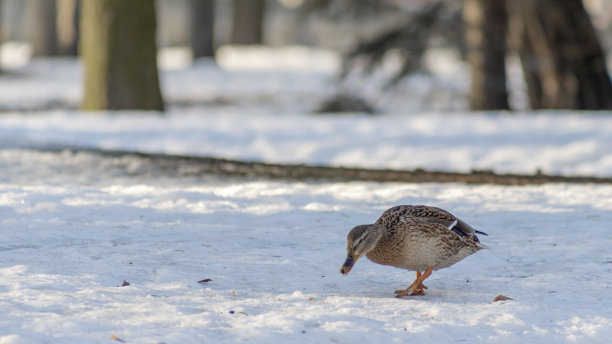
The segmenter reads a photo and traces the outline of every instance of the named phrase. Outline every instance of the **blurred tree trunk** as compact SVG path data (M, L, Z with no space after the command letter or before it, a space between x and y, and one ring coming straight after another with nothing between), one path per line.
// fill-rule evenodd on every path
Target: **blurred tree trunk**
M190 27L191 43L191 47L194 59L202 57L214 57L214 15L215 7L214 0L190 0L191 14L191 22Z
M80 0L57 0L57 43L58 54L65 55L76 56L78 53L77 48L78 44L79 22Z
M84 69L84 98L82 106L84 110L110 110L126 109L163 110L163 104L158 77L156 41L156 20L154 0L82 0L80 46Z
M606 67L606 60L595 30L581 0L508 0L511 17L510 28L512 44L520 56L528 89L529 98L533 109L612 109L612 86Z
M231 39L231 43L236 44L261 44L263 40L263 30L265 6L265 0L233 0L233 22Z
M3 0L0 0L0 45L3 43L4 37L3 27L2 22L2 18ZM2 62L0 59L0 74L2 74Z
M57 13L55 0L28 0L27 5L27 32L34 56L52 56L57 54L57 35L56 24Z
M464 0L463 13L465 28L465 40L467 47L467 56L471 69L471 79L470 102L472 110L486 110L509 109L506 82L505 64L506 46L506 33L507 21L505 1L492 0Z

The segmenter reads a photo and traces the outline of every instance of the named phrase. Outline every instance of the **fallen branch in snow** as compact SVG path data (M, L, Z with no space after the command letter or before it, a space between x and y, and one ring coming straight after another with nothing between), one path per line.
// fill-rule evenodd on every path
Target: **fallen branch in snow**
M548 175L540 172L531 175L523 174L500 174L487 170L483 171L475 170L468 173L435 171L429 171L421 169L408 170L376 169L322 166L298 164L281 164L234 160L209 157L158 154L126 151L83 148L43 148L44 151L68 152L74 154L90 154L104 157L113 158L113 167L125 170L126 174L133 175L192 176L218 175L227 176L259 177L277 179L310 180L357 181L423 183L449 183L518 185L553 183L583 183L612 184L612 177L574 176Z

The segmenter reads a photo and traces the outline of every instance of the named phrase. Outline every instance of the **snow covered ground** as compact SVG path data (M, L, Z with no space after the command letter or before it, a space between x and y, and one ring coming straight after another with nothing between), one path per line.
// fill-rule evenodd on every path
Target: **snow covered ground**
M308 182L213 177L172 177L148 174L138 162L85 153L40 151L31 147L71 146L213 156L279 162L398 168L420 168L467 171L474 168L508 172L612 175L612 113L481 114L393 108L377 116L360 115L320 116L306 114L318 100L336 89L328 83L329 71L319 66L311 73L289 66L282 70L228 70L201 63L186 70L168 71L163 80L167 96L176 102L165 116L148 113L115 113L88 115L61 107L77 103L80 96L78 64L71 60L39 61L0 76L0 214L0 343L199 343L203 342L310 343L406 342L607 343L612 333L610 301L612 282L612 232L609 225L612 212L612 185L554 184L512 187L490 185ZM346 234L354 225L372 223L386 208L399 204L431 204L447 209L488 235L480 239L492 249L482 251L447 269L435 272L428 280L428 295L395 299L392 291L412 283L413 273L360 260L347 278L337 272L345 257ZM420 104L388 95L389 104ZM19 111L56 105L57 110ZM513 300L492 302L500 294Z
M392 59L386 64L386 68L369 77L361 78L359 73L349 76L346 82L338 83L337 73L340 62L338 54L300 47L265 48L233 47L223 47L218 50L216 62L204 59L187 66L185 51L178 49L166 49L159 53L162 89L165 100L171 104L187 105L202 104L242 110L248 109L250 113L283 112L298 113L309 112L318 108L321 102L337 93L350 94L361 97L381 111L411 111L427 109L440 110L457 110L466 108L465 91L468 75L463 64L455 62L455 54L444 51L428 59L432 72L431 76L419 73L407 78L396 87L383 89L398 62ZM81 66L74 58L38 59L28 60L27 49L17 44L4 44L0 50L0 59L7 67L5 73L0 79L0 110L24 110L64 107L78 107L81 97ZM522 86L518 83L514 83L519 90Z
M546 113L526 115L506 114L440 113L390 114L375 116L364 115L320 116L304 114L252 114L233 110L205 109L177 109L162 117L150 114L84 116L74 112L57 111L23 115L19 113L0 115L0 141L5 145L17 146L38 145L79 146L112 149L122 149L175 154L202 155L275 162L279 162L404 169L421 168L450 171L469 171L473 169L490 169L497 172L534 173L538 170L551 174L612 176L612 113Z
M339 60L333 54L296 47L283 49L221 49L218 65L204 59L187 68L167 68L162 73L162 87L170 108L165 116L146 114L82 116L77 110L81 94L81 70L75 59L50 59L34 60L22 67L10 69L0 79L0 142L3 146L64 145L135 150L176 154L204 155L272 162L304 163L385 168L419 168L465 172L474 169L490 169L496 172L533 173L539 170L551 174L612 176L612 117L610 112L481 113L477 114L466 112L464 99L467 76L464 65L452 61L452 54L442 52L429 58L434 72L431 76L414 75L395 89L382 89L379 77L360 79L353 77L339 85L333 81ZM384 112L378 115L355 114L338 116L308 114L330 96L344 91L363 96ZM184 64L173 54L164 54L167 66ZM521 87L515 79L512 90L518 94Z
M612 334L612 313L609 304L612 282L612 233L609 229L612 186L578 185L552 185L513 187L443 184L312 183L210 178L198 179L172 179L123 176L104 167L111 162L98 160L96 170L70 168L90 163L92 156L2 150L3 172L0 185L0 212L3 241L0 247L0 307L4 310L0 322L0 343L82 342L110 342L111 334L130 343L256 342L260 343L445 342L472 342L605 343ZM426 296L395 299L392 291L413 282L413 273L360 260L347 278L337 272L345 257L345 237L352 226L372 222L390 205L403 204L432 204L448 209L490 235L481 239L492 249L477 253L452 267L433 273ZM500 293L514 300L492 302ZM40 176L60 170L64 176Z

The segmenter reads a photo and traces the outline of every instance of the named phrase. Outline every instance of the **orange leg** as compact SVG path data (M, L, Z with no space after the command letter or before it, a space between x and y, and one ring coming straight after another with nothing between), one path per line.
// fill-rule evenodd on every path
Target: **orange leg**
M402 297L408 294L411 295L425 295L424 289L429 289L421 283L432 274L432 268L428 267L422 275L418 270L416 273L416 280L407 288L403 290L395 290L396 297Z

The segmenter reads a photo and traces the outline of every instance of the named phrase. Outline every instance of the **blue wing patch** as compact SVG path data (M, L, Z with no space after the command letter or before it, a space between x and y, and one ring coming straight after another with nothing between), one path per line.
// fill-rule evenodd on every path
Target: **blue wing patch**
M463 232L455 226L454 225L451 229L453 232L462 237L468 236L469 235ZM489 235L485 233L477 230L474 232L480 234L485 235ZM477 236L474 233L474 237L477 242L480 242Z

